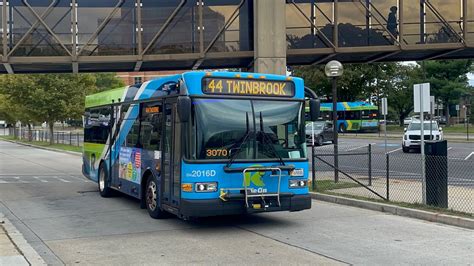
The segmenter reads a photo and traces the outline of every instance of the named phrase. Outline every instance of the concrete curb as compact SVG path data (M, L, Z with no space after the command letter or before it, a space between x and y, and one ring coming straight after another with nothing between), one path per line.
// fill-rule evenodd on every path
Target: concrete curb
M9 220L0 212L0 219L3 223L2 222L3 227L7 233L8 237L10 238L13 243L21 253L27 262L31 265L47 265L41 257L25 239L23 236Z
M52 148L40 146L32 144L20 142L12 140L2 139L0 137L0 140L8 142L17 144L34 148L40 149L57 152L69 154L77 156L82 156L82 153L72 151L68 151L59 149Z
M390 213L396 215L413 218L455 226L474 230L474 219L443 214L436 213L427 211L407 208L388 204L366 201L338 196L316 193L310 193L311 198L327 202L350 206L362 208L377 211Z

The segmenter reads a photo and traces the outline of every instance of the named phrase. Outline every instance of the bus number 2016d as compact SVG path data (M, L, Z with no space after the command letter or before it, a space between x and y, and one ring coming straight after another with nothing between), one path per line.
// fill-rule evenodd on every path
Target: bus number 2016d
M191 171L191 176L194 177L212 177L216 176L216 171L214 170L195 170Z
M207 157L227 157L228 155L228 151L225 149L207 149L206 152Z

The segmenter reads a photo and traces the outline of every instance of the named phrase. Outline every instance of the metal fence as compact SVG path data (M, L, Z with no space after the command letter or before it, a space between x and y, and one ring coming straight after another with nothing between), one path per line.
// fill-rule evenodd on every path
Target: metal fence
M339 146L339 154L337 174L334 168L334 158L333 145L327 145L310 149L313 157L312 162L313 171L310 178L315 180L312 183L314 191L374 199L382 199L388 201L416 204L424 204L466 213L474 214L474 165L473 160L466 160L444 156L425 156L426 182L422 181L422 159L420 153L413 152L405 153L398 149L385 153L383 145L362 145L358 146L344 144ZM426 183L426 190L422 189Z
M20 128L8 128L8 135L12 136L16 136L20 139L24 140L28 140L42 142L50 142L51 137L54 144L61 144L75 146L82 146L83 144L84 136L82 132L76 131L54 131L53 135L50 134L49 130L43 129L34 129L30 131L26 128L18 129Z

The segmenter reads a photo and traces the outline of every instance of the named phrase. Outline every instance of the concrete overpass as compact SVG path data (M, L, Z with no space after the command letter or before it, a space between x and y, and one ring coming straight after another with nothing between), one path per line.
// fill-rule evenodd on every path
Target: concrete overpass
M1 55L0 73L86 72L103 71L135 71L184 69L245 68L261 72L284 73L286 65L309 64L321 64L333 59L345 62L365 62L438 59L447 58L474 58L474 0L257 0L88 0L1 0Z

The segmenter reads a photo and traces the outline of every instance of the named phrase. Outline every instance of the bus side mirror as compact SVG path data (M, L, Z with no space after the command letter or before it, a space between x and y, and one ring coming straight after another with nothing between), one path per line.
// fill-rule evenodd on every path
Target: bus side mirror
M316 99L311 99L309 100L310 114L310 121L316 121L319 119L320 113L320 100Z
M178 98L177 106L178 112L178 114L181 122L185 122L184 123L189 121L191 113L191 100L189 97L185 96L181 96L179 97Z

